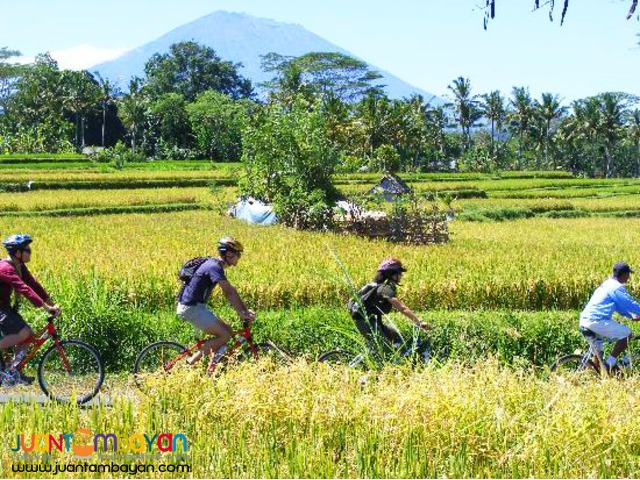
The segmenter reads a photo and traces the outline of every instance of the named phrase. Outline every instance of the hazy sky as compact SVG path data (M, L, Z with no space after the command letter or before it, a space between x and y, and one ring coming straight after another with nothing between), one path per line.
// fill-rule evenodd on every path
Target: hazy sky
M295 23L414 85L432 93L444 96L451 81L458 76L470 77L473 93L484 93L494 89L509 93L513 86L528 86L535 97L546 91L558 94L566 101L606 91L624 91L640 95L640 48L637 44L640 23L636 17L625 20L631 0L572 0L564 26L559 23L562 1L556 0L555 22L549 22L546 8L532 13L534 0L497 0L497 17L484 32L482 25L484 0L323 0L319 1L281 0L110 0L106 2L90 2L75 0L21 0L6 2L2 7L0 45L19 50L27 57L49 50L63 68L87 68L150 41L179 26L218 10L239 12L289 23Z

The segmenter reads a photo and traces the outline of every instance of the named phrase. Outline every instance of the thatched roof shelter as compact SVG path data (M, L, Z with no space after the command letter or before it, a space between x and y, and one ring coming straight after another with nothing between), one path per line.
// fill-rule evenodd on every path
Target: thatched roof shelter
M368 192L370 194L382 194L387 201L391 201L395 200L397 196L410 193L411 189L404 181L394 174L385 174L376 186L372 187Z

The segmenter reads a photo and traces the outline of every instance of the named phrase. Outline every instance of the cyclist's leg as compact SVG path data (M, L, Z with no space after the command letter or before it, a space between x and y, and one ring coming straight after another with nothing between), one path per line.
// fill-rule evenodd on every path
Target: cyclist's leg
M180 313L181 318L187 321L199 329L210 335L216 336L203 344L201 350L188 359L188 363L194 363L201 359L204 354L208 354L216 351L221 347L228 342L232 335L232 329L203 304L198 304L188 308Z
M373 351L373 345L375 345L376 332L374 330L374 325L372 325L371 319L363 316L360 312L357 312L351 315L358 330L365 339L367 347L368 348Z
M615 340L616 342L609 358L605 362L612 366L613 362L625 351L632 336L632 332L630 328L624 325L618 323L612 320L593 322L588 324L582 325L594 332L602 338Z
M402 343L402 337L399 331L393 325L386 323L380 319L379 324L380 324L379 329L382 334L389 345L395 348L401 347Z
M19 313L12 309L3 310L0 310L0 331L3 335L3 337L0 341L0 350L5 350L28 340L33 334L32 330ZM20 350L24 348L24 346L20 348Z

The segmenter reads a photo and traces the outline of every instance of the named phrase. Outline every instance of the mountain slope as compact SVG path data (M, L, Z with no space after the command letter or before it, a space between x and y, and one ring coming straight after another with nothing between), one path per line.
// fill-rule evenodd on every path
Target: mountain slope
M338 52L354 57L354 55L295 24L289 24L243 14L218 11L177 28L157 39L131 51L114 60L97 65L88 70L93 71L98 70L102 76L117 82L123 88L133 75L143 76L144 72L144 65L152 54L167 52L171 44L183 41L194 41L213 48L222 59L243 63L241 74L252 80L254 86L269 79L271 75L262 71L260 67L260 55L273 52L289 56L298 56L314 51L329 51ZM416 93L421 94L428 102L434 95L412 86L397 77L370 64L370 68L380 73L384 77L379 81L386 85L386 93L393 98L401 98ZM433 103L440 103L441 99L435 98Z

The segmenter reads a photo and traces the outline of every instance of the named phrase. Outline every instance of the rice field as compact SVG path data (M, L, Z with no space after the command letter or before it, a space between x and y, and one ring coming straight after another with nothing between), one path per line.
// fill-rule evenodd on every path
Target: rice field
M443 367L412 370L395 367L369 374L300 361L278 370L264 363L235 368L213 382L194 372L158 382L149 396L131 390L124 381L112 382L109 392L115 403L82 410L67 405L14 403L4 405L0 422L6 440L29 432L64 433L87 427L92 433L114 433L120 440L119 454L129 453L125 440L134 434L183 433L188 440L188 449L181 460L165 453L157 460L125 460L118 462L134 465L182 463L192 466L191 473L167 474L146 471L145 478L208 478L439 478L444 477L467 478L487 477L502 478L618 478L638 477L640 436L632 419L640 413L638 378L584 382L578 378L536 375L528 370L505 368L490 359L468 368L452 364ZM0 475L6 478L24 478L25 473L14 473L11 468L20 464L6 447L0 452ZM53 451L52 458L41 465L73 463L72 453ZM69 478L83 478L109 475L71 473ZM86 463L101 463L95 452Z
M127 438L136 433L182 432L189 440L190 473L144 472L146 477L236 477L240 478L325 477L363 478L480 477L638 477L640 437L635 431L640 377L604 380L554 376L546 367L557 355L585 347L576 327L579 310L617 260L640 266L640 255L635 245L640 219L607 217L603 214L640 211L640 180L575 179L562 174L541 178L494 178L481 174L416 176L412 184L420 192L475 190L488 196L453 201L460 218L450 224L451 242L442 245L408 246L326 233L247 225L223 215L224 207L238 195L234 186L208 187L208 182L235 183L234 167L197 162L178 168L175 162L116 171L46 168L1 168L0 183L53 182L56 188L0 194L0 235L26 231L35 238L31 269L62 305L61 333L91 341L102 353L109 373L102 399L108 403L84 410L68 405L20 401L20 395L32 395L36 387L1 392L15 395L0 407L4 449L0 449L0 477L48 477L52 474L15 472L9 444L18 434L71 433L82 427ZM138 350L158 338L190 343L195 333L173 315L179 266L190 257L214 253L217 238L234 235L245 243L245 256L228 275L247 303L257 311L256 339L270 338L294 354L295 364L282 368L262 364L231 369L214 381L192 373L160 382L151 396L133 390L127 373ZM357 334L343 306L353 288L370 280L381 257L398 255L408 267L399 297L435 326L429 336L436 360L426 367L388 366L366 373L316 364L317 354L336 347L351 348ZM365 192L377 179L374 175L341 175L337 187L348 193ZM578 211L596 215L584 218L520 218L499 213L526 209L537 214ZM217 291L211 304L225 319L234 320L223 296ZM465 221L465 214L492 210L501 221ZM172 212L152 211L164 205L193 205L206 210ZM112 208L149 207L148 213L101 214ZM406 335L412 330L397 314L391 317ZM50 461L78 463L67 453L59 453ZM78 472L65 475L72 478L102 477L110 475ZM634 277L628 289L640 296L640 284ZM151 188L154 182L176 182L174 187ZM37 323L35 312L25 307L25 317ZM179 460L163 454L159 461L170 463ZM74 217L53 216L74 209ZM147 463L138 459L129 461L131 466Z

